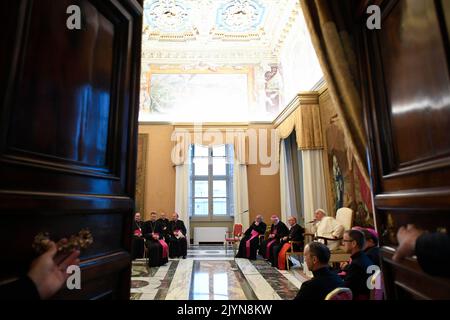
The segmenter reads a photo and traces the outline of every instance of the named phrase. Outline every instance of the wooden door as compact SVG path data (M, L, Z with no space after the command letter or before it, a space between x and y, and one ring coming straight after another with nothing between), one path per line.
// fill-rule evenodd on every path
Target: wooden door
M382 266L388 299L435 299L450 298L450 281L424 274L414 257L401 263L393 263L392 256L397 244L396 233L400 226L411 223L430 231L448 231L450 226L450 122L449 29L448 10L444 10L446 0L439 1L421 0L378 0L382 14L381 30L367 30L364 19L359 25L360 40L357 47L361 69L362 89L370 146L370 166L373 183L374 200L377 228L381 232L382 256Z
M129 299L131 227L134 209L135 172L142 15L142 0L6 0L0 3L0 16L2 23L0 30L0 104L0 283L4 283L24 272L35 255L31 246L36 233L47 232L56 240L72 235L85 228L90 229L95 243L81 255L81 290L64 289L54 298L67 299ZM81 14L81 30L67 28L67 7L77 4Z

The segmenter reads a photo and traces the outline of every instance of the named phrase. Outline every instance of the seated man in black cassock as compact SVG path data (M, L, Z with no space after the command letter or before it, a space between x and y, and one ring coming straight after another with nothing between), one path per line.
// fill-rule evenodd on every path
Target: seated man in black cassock
M294 248L294 251L299 252L303 251L304 241L304 228L297 224L297 219L292 216L288 218L288 222L290 226L289 233L288 235L281 238L280 243L273 246L273 253L271 261L272 266L282 270L286 270L286 258L285 260L286 252L290 249L293 244ZM300 242L298 243L294 243L291 245L290 241Z
M186 260L187 250L187 241L186 237L187 231L184 223L181 219L180 221L178 213L173 213L172 217L172 221L170 221L169 226L169 234L170 238L169 240L170 258L177 258L181 257Z
M289 230L285 224L281 221L278 216L272 215L271 219L272 223L268 239L263 241L259 250L259 254L266 260L271 260L273 255L273 246L279 244L280 240L281 239L289 234Z
M255 221L251 225L245 232L243 237L240 242L238 252L236 256L238 258L247 258L251 260L256 260L256 254L259 247L259 236L264 235L266 230L267 226L263 221L262 215L257 215Z
M141 220L141 216L139 212L135 213L135 218L133 224L133 229L132 248L131 257L132 255L132 260L134 260L138 258L142 258L144 253L144 245L145 240L144 240L142 232L142 228L143 224Z
M157 217L156 212L152 212L150 216L150 220L145 222L143 228L143 236L146 240L146 245L148 249L149 267L157 267L166 264L168 261L168 253L169 249L167 243L163 240L162 231L161 225L157 221Z
M337 274L331 271L329 267L330 251L327 246L319 242L312 242L304 247L304 260L309 270L313 272L314 278L303 283L297 295L294 300L324 300L328 294L337 288L344 287L344 282Z
M160 214L160 218L157 220L159 224L160 223L162 230L163 237L168 244L169 241L169 234L170 222L168 218L167 219L166 214L165 212L161 212Z

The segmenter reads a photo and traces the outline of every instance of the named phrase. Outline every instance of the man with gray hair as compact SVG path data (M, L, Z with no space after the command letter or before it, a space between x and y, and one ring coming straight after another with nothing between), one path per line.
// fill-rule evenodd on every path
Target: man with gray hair
M314 220L310 222L313 224L311 228L311 232L317 237L321 237L329 239L336 239L334 240L327 240L326 244L330 250L334 250L338 248L341 242L340 240L343 236L345 229L345 227L341 224L333 217L327 216L326 212L322 209L317 209L314 214ZM323 238L318 240L321 242L324 242Z

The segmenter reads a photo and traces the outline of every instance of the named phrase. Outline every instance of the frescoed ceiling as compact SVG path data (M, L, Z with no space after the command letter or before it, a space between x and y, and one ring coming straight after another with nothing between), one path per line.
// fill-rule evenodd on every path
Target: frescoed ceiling
M144 8L143 60L152 63L187 63L195 61L210 62L239 63L268 61L275 62L284 40L289 32L293 21L300 10L298 0L145 0Z

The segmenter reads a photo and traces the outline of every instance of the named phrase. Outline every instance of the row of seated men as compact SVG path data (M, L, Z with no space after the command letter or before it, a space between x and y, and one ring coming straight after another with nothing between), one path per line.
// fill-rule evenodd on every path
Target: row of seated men
M266 226L261 215L257 216L255 220L245 233L240 243L237 257L255 260L257 253L273 265L283 271L286 267L286 263L292 263L285 259L286 253L293 245L296 252L303 252L304 262L313 273L315 278L304 283L295 299L324 299L327 294L338 287L344 287L351 288L354 299L368 299L370 294L367 282L372 273L368 267L375 265L379 267L379 259L378 236L375 230L356 227L347 231L332 217L326 216L325 210L319 209L315 211L315 219L311 222L314 235L318 237L326 237L330 239L336 239L335 243L331 240L326 245L320 242L312 242L304 247L304 238L305 230L297 222L295 217L288 217L289 228L275 215L271 217L272 224L267 239L260 242L260 236L265 234ZM336 249L342 243L345 252L351 254L350 261L341 263L337 268L332 270L329 265L331 251Z
M147 251L148 263L150 267L157 267L166 264L169 258L186 258L187 252L186 228L184 222L180 220L178 213L173 213L171 220L167 219L165 213L161 211L159 219L156 212L151 212L149 221L142 222L140 213L136 213L134 222L132 252L132 259L142 258L146 249Z

